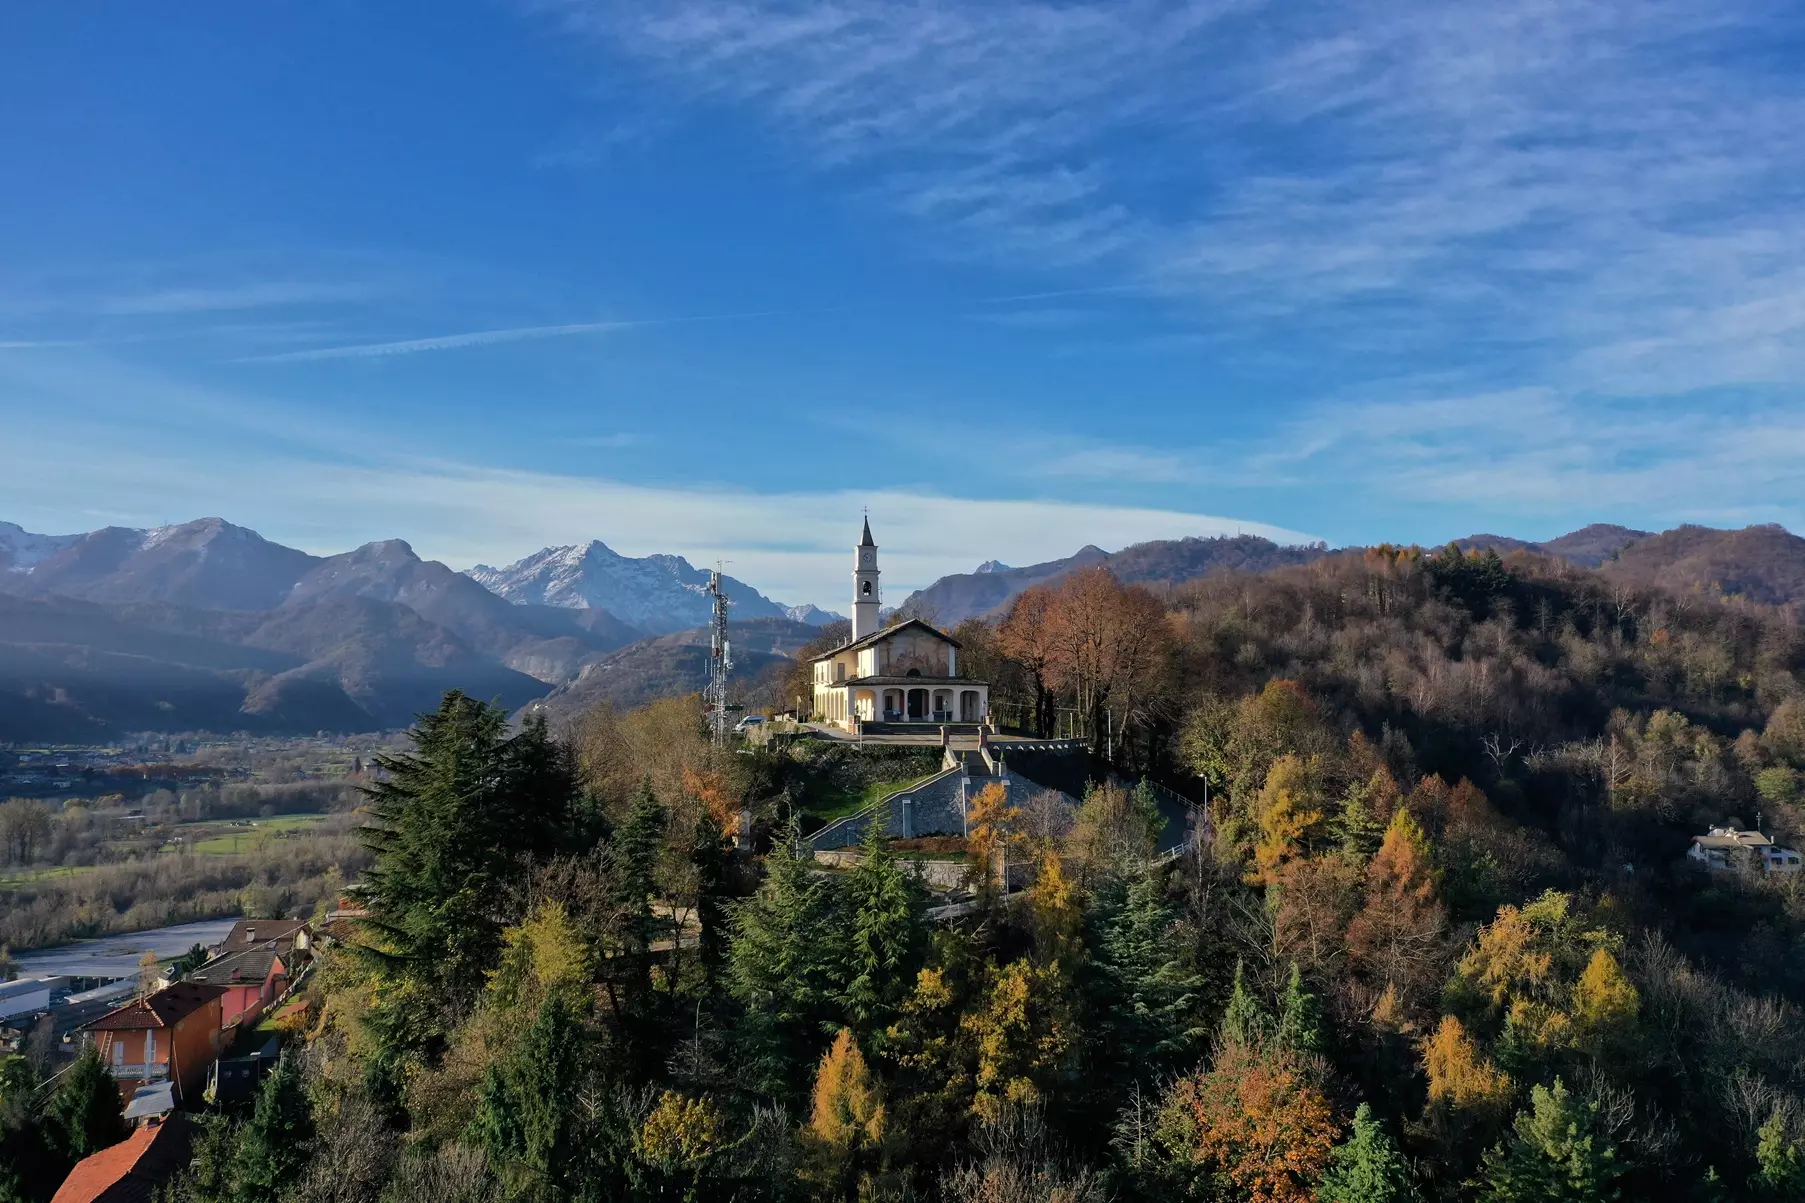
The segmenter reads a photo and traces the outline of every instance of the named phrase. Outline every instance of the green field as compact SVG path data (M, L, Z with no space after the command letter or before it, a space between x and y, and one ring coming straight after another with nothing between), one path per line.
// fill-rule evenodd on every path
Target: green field
M292 814L252 820L249 826L223 826L218 823L183 824L183 828L197 828L214 833L194 841L189 847L192 852L203 855L226 855L255 851L271 838L316 827L329 817L323 814Z
M53 879L71 877L92 871L96 866L51 866L4 874L0 874L0 889L18 886L35 884Z

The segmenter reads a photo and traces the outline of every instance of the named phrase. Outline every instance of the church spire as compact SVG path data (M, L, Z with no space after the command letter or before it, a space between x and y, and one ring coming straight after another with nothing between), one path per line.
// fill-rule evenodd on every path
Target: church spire
M867 517L864 522L861 541L855 549L854 594L852 617L852 638L856 640L879 631L880 597L879 584L880 572L877 565L877 548L871 534Z

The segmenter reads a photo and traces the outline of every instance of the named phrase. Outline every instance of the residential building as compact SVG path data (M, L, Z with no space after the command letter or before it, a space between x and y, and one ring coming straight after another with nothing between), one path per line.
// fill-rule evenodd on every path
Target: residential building
M255 1024L267 1007L286 990L290 974L273 940L267 944L216 957L183 980L224 988L220 1001L222 1027Z
M124 1141L90 1155L76 1165L52 1198L52 1203L152 1203L162 1187L190 1162L191 1128L180 1115L145 1122Z
M122 1099L129 1102L138 1085L166 1080L172 1083L178 1102L198 1097L209 1067L218 1057L223 1043L220 999L228 992L225 987L183 980L89 1023L85 1029L120 1086Z
M1799 851L1775 844L1768 836L1758 830L1738 828L1733 819L1729 825L1710 828L1705 835L1694 837L1687 857L1711 870L1741 870L1786 873L1800 872L1803 863Z
M244 919L237 922L224 939L212 949L215 956L224 956L273 942L276 951L292 962L294 953L308 954L312 943L312 931L307 921L298 919Z

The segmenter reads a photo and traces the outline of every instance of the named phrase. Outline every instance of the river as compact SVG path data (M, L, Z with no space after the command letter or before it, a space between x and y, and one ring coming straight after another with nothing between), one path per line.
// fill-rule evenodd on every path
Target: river
M21 977L64 975L99 977L128 977L137 974L139 960L146 950L155 952L161 961L170 961L185 953L197 943L209 946L222 940L238 919L230 917L120 934L13 954Z

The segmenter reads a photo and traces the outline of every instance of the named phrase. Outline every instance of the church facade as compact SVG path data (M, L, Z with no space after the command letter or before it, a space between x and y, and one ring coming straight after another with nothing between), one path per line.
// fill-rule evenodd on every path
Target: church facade
M926 622L913 618L883 629L879 624L880 595L877 550L867 520L855 553L852 631L849 641L813 660L813 710L818 720L853 732L866 722L939 724L987 722L989 716L988 683L959 675L959 642Z

